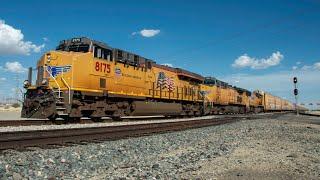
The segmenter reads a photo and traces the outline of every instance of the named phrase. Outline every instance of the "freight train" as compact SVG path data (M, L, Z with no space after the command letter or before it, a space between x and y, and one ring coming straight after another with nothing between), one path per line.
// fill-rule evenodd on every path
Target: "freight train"
M36 82L32 85L32 68L29 68L29 78L23 83L26 89L21 116L25 118L46 118L53 120L60 118L67 120L74 120L85 116L97 121L104 117L110 117L114 119L119 119L124 116L149 115L180 116L199 116L211 114L240 113L256 113L270 111L294 111L294 106L291 102L261 91L251 92L245 89L232 86L227 83L211 77L207 77L182 69L161 65L150 59L117 48L113 48L102 42L96 41L85 37L62 40L56 49L45 53L37 63L37 71ZM303 111L303 107L298 107Z

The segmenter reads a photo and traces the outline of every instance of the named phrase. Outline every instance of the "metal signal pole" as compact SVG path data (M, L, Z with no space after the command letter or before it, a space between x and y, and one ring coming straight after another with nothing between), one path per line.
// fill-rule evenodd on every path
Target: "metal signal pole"
M294 85L294 89L295 101L295 105L297 117L299 115L298 102L298 93L297 84L298 80L297 82L297 77L294 77L293 79Z

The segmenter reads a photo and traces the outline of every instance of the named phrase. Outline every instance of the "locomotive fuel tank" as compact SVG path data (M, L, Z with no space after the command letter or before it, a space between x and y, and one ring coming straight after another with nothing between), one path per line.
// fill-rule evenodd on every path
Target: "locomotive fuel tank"
M132 104L133 111L132 111L131 115L137 116L146 115L180 115L182 112L182 104L178 103L174 103L156 102L152 102L138 101L134 101Z

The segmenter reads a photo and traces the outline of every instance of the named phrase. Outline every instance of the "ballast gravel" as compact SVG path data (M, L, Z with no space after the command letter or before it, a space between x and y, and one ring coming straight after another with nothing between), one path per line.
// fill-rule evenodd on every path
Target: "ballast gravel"
M79 124L71 124L51 125L40 125L20 126L14 126L0 127L0 133L3 132L27 131L35 131L48 130L63 129L67 129L88 128L98 127L115 126L132 125L139 124L160 123L170 122L185 121L195 120L206 119L217 119L222 116L207 116L203 117L186 118L180 119L170 119L150 120L131 121L127 121L121 122L111 121L103 123L102 122L98 123Z
M304 116L284 115L275 119L244 120L235 123L189 130L121 140L70 146L50 149L31 148L26 151L5 150L0 153L0 179L198 179L320 179L320 118Z

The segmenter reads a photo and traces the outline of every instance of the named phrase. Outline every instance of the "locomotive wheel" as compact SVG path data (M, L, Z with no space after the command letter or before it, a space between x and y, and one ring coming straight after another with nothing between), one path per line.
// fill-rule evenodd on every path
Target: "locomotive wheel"
M103 119L100 117L91 117L91 120L95 122L103 122Z
M63 124L71 123L75 121L76 119L77 118L73 118L68 116L62 116L61 118L64 120L59 120L56 122L61 121L62 121Z
M81 122L81 118L77 117L69 117L66 122L73 123L80 123Z
M122 121L121 117L119 116L112 116L112 118L111 116L112 120L117 121Z
M53 122L56 120L56 115L55 114L50 116L49 115L48 119Z

